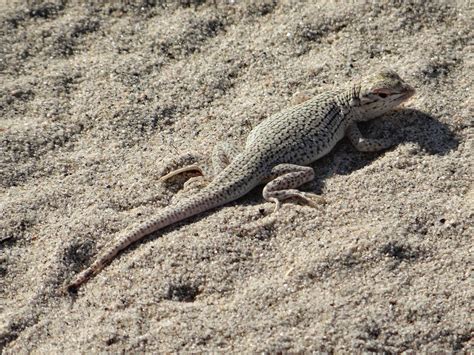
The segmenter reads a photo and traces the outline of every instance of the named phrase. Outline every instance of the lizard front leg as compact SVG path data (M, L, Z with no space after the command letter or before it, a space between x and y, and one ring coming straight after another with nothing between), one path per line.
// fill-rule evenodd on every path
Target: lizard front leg
M356 123L352 122L349 126L346 131L346 135L357 150L363 152L374 152L386 149L394 145L390 140L384 139L376 139L363 137Z
M263 190L263 196L267 201L274 202L276 205L274 211L275 212L281 207L281 201L291 198L298 198L302 199L311 206L315 208L317 204L324 204L325 202L324 198L315 194L303 192L295 189L305 183L313 180L315 175L313 168L304 166L289 164L280 164L273 168L269 177L271 180L265 186Z

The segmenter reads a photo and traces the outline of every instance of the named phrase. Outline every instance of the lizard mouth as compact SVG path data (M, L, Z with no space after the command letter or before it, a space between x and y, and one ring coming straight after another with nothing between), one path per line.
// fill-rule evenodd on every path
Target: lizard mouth
M396 106L397 104L398 109L402 109L406 106L405 105L409 100L415 93L416 92L414 88L410 87L408 87L403 94L402 94L396 99L397 103Z
M406 92L399 98L403 101L406 101L414 95L416 91L413 87L409 86L406 88Z
M409 99L415 94L415 89L414 89L411 87L409 87L405 93L399 96L397 100L400 107L404 106Z

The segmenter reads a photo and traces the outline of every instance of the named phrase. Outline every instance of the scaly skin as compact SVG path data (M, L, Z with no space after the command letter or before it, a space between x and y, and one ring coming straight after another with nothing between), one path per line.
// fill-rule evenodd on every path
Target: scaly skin
M391 110L412 96L416 91L391 70L384 70L347 89L321 94L303 103L271 116L252 130L248 137L245 149L226 166L229 154L215 154L214 165L220 171L210 183L195 195L162 210L152 219L123 236L110 248L106 249L91 266L82 272L67 286L68 290L75 290L92 276L96 274L122 250L149 234L175 223L232 201L246 194L259 184L269 181L263 191L263 197L268 201L276 202L276 211L283 200L292 197L302 198L312 206L323 199L313 194L303 193L295 188L314 179L314 171L308 165L325 155L346 135L359 151L376 151L390 147L392 143L382 140L363 138L357 126L357 121L365 121L378 117ZM180 169L178 173L189 170L200 170L196 165L188 168ZM235 150L227 147L229 152ZM175 175L171 173L167 177Z

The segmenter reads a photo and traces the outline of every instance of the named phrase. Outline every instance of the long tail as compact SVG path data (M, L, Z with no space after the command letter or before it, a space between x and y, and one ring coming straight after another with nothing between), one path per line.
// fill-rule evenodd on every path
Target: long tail
M66 287L67 291L73 292L77 290L80 285L84 283L103 269L104 266L111 262L116 255L125 248L149 234L164 228L170 225L200 213L219 206L239 197L240 196L226 196L220 191L205 189L196 195L174 205L168 207L163 210L153 219L138 226L129 233L120 238L111 248L107 248L97 259L92 265L77 275L73 281Z

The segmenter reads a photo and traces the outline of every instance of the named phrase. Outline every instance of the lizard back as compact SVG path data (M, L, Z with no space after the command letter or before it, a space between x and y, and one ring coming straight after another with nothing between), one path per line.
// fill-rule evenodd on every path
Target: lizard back
M255 127L249 135L246 144L246 151L259 152L269 165L274 165L285 163L304 165L308 164L327 154L344 135L349 120L345 116L345 95L341 92L331 92L319 95L303 103L273 115Z

